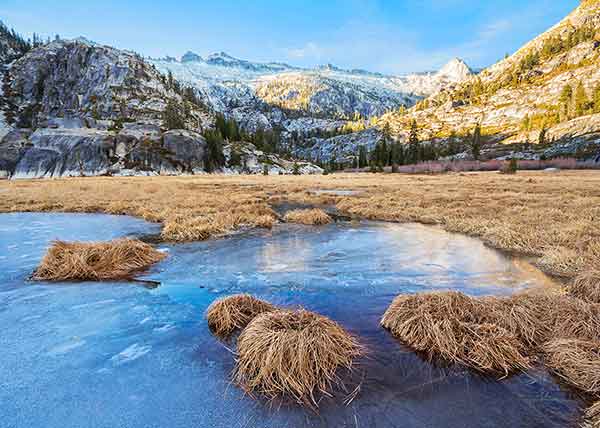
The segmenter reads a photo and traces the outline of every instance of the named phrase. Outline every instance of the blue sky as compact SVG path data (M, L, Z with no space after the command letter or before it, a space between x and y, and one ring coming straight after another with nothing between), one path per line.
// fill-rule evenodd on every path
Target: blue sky
M236 57L260 61L282 61L301 66L311 66L328 63L347 68L358 68L395 74L436 69L455 56L465 59L473 67L488 66L556 23L577 6L579 0L278 0L182 0L178 1L106 0L100 1L86 0L3 0L0 4L0 20L29 36L33 31L45 35L59 34L68 39L82 35L97 42L134 50L146 56L179 56L189 49L203 55L223 50Z

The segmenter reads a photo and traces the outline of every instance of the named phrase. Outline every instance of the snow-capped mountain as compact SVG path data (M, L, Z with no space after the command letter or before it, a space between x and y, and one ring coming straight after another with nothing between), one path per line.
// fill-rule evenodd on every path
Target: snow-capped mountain
M308 118L335 121L352 119L359 115L364 118L371 118L404 107L411 107L419 100L449 86L460 82L470 76L472 72L462 60L454 59L438 73L416 74L401 76L392 76L361 70L344 70L330 64L312 69L299 68L283 63L261 63L238 59L223 52L210 55L205 59L192 52L188 52L179 60L170 57L149 60L158 70L166 74L171 73L175 79L196 89L200 97L213 109L235 118L246 128L285 126L296 130L300 127L293 120L300 118Z
M472 69L460 58L455 58L449 62L443 67L438 72L436 75L440 80L445 79L452 82L457 83L465 81L469 77L474 74Z

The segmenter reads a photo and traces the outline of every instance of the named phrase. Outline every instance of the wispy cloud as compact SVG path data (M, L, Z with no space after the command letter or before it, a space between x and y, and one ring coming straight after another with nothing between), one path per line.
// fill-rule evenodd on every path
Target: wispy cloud
M323 55L323 50L317 43L313 42L307 42L305 45L299 48L285 48L285 55L290 59L306 59L320 61Z

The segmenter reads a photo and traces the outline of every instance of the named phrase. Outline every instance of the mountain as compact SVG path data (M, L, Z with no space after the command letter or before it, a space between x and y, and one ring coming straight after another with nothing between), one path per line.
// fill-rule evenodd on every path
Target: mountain
M58 40L32 48L28 45L19 50L12 32L0 33L2 52L2 103L0 107L0 177L25 178L95 175L195 174L225 166L228 159L215 158L214 142L208 140L199 132L215 125L215 114L195 96L193 88L187 88L163 74L137 54L94 43L82 38L71 40ZM231 166L229 172L241 171L246 157L259 171L265 166L275 172L292 172L294 165L274 155L267 156L247 143L238 166ZM302 163L300 170L306 172L319 172L318 168Z
M471 69L463 60L459 58L455 58L449 62L438 71L436 75L439 80L444 80L455 83L460 83L466 80L470 77L475 74Z
M471 134L477 123L481 125L484 142L484 157L496 157L502 155L531 158L565 155L591 156L600 149L600 26L600 0L586 0L559 23L525 45L515 53L476 75L471 74L467 66L456 61L441 70L448 80L457 79L460 83L453 88L441 90L419 103L406 114L395 112L384 115L378 122L379 127L388 126L401 141L407 138L412 120L417 122L421 139L446 144L453 135L459 136Z
M263 63L241 60L221 52L208 56L204 61L199 55L187 53L178 61L171 58L149 60L157 69L166 74L170 73L179 81L196 89L200 98L214 110L235 118L247 129L284 127L290 133L292 128L298 132L309 133L321 128L302 128L301 124L312 123L305 118L328 120L332 123L341 120L351 120L358 116L368 118L379 116L402 107L410 107L424 97L469 77L470 69L461 60L453 60L440 73L400 76L391 76L360 70L344 70L330 64L312 69L304 69L281 63ZM327 122L311 122L319 123L327 128Z

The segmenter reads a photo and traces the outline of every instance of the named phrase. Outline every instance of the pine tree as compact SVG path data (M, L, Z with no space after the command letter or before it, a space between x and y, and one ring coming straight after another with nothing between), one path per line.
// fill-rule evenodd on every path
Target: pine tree
M598 113L600 113L600 84L599 84L595 87L593 97L593 112L597 114Z
M449 156L453 156L459 153L460 152L460 148L457 140L458 138L456 134L456 131L452 130L449 135L447 140L447 144L446 155Z
M473 133L473 137L471 143L471 150L473 157L475 160L479 160L481 149L481 128L480 124L477 124Z
M242 161L242 158L240 153L236 148L232 147L230 152L230 156L228 164L229 167L240 166Z
M174 85L174 80L172 72L169 69L167 79L167 85L169 89L173 89Z
M408 141L408 163L412 164L416 164L419 160L420 144L418 134L418 128L416 120L413 120L411 124L411 128Z
M566 84L563 88L559 99L560 107L560 117L561 121L569 120L571 117L571 111L572 111L571 107L573 99L573 90L570 84Z
M540 132L539 135L538 142L540 145L544 145L546 142L546 138L547 130L545 126L544 126Z
M359 146L359 150L358 165L359 168L365 168L367 165L368 167L367 151L365 146Z
M579 81L575 92L574 107L576 117L583 116L587 111L589 102L587 96L583 82Z
M185 122L183 116L183 111L180 105L174 101L169 101L163 112L163 126L168 130L181 129L185 129Z
M378 165L381 166L387 166L389 162L389 153L387 144L385 138L381 143L379 148L378 159Z
M206 172L212 172L220 168L225 165L225 157L223 153L223 138L221 134L218 130L210 130L204 133L207 144L207 149L204 156L204 167Z

